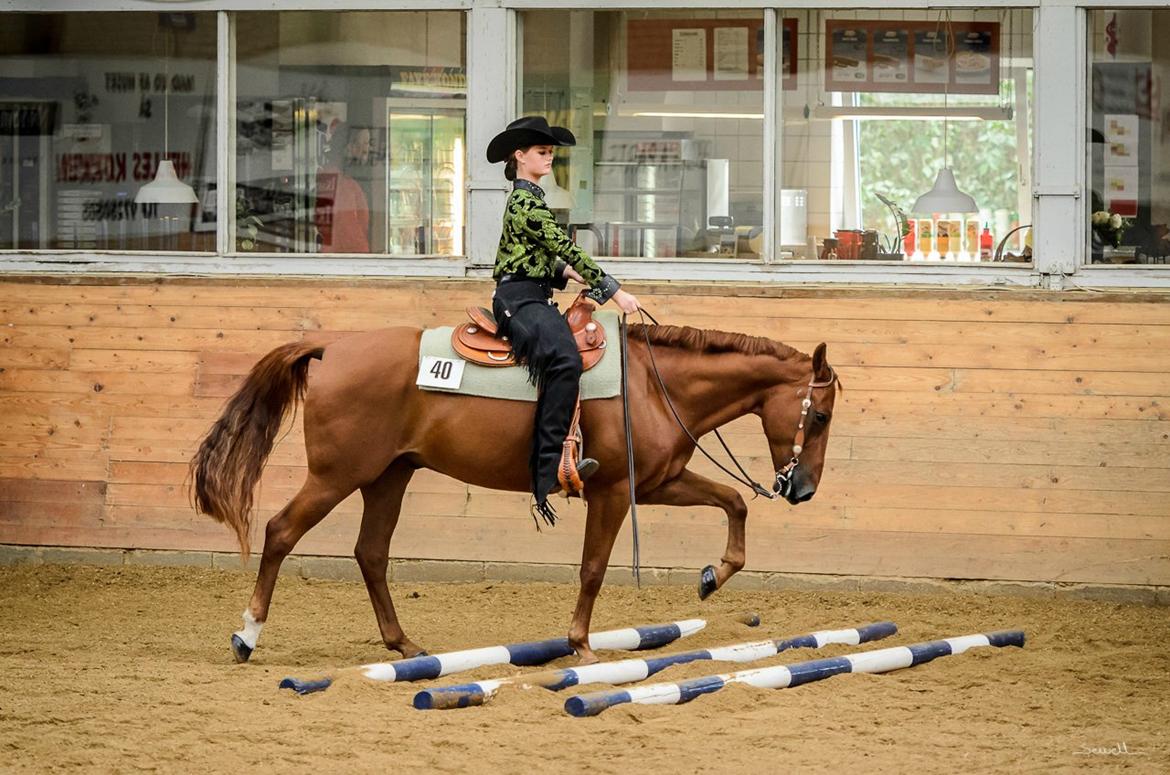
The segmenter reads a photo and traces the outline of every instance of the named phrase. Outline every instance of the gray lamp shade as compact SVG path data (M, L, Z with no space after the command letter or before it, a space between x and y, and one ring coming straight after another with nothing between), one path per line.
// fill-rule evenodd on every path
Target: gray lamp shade
M916 214L948 213L971 213L979 211L977 205L973 197L959 190L952 171L948 166L939 170L935 183L932 188L917 199L912 208L912 212Z
M140 188L135 197L135 202L141 204L193 204L199 201L193 188L180 180L177 175L172 161L168 159L161 161L154 180Z

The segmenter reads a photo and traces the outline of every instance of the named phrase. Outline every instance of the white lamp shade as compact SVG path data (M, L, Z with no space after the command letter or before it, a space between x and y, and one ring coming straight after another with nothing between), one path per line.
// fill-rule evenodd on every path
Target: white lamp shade
M192 204L199 201L193 188L180 180L177 175L172 161L168 159L161 161L154 180L140 188L135 197L135 202L141 204Z
M916 214L949 213L970 213L979 211L977 205L973 197L959 189L955 180L952 170L948 166L939 170L935 183L932 188L917 199L911 211Z

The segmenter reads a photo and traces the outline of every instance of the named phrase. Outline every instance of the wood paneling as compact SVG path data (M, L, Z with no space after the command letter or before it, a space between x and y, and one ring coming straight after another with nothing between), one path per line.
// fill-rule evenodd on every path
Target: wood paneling
M796 508L758 500L750 503L748 568L772 571L1170 585L1170 298L1153 295L830 290L661 285L637 290L660 320L774 337L805 350L824 340L847 388L837 407L821 490L812 502ZM231 532L192 511L185 486L188 459L227 397L259 356L287 340L330 341L346 332L396 325L435 326L458 321L465 306L485 299L489 285L470 281L270 282L248 280L135 282L30 278L0 284L0 542L232 551ZM577 562L585 514L579 503L565 503L557 529L535 532L524 495L471 487L431 472L419 472L412 482L391 552L396 556L440 559ZM651 566L698 567L719 558L727 530L718 509L641 508L643 562ZM274 449L257 496L257 528L299 488L304 475L303 433L293 426ZM351 553L362 506L355 494L303 540L299 552L345 555ZM771 464L757 419L745 418L729 425L726 436L755 477L768 478ZM615 547L615 563L629 562L628 529ZM693 469L718 477L712 464L696 458Z

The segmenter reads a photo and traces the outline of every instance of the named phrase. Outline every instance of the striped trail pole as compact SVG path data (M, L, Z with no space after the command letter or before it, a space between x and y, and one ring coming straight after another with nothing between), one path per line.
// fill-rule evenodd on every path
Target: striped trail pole
M520 666L538 665L575 653L565 637L547 640L488 647L415 657L391 662L367 664L357 668L364 676L373 680L392 682L424 680L495 664L510 664ZM638 650L658 648L703 629L707 623L704 619L688 619L669 623L591 633L589 637L590 648L597 650ZM300 695L328 689L334 679L307 680L285 677L278 687L292 689Z
M1025 634L1017 630L978 634L857 653L845 656L808 661L785 666L777 666L702 677L674 683L661 683L619 691L603 691L570 697L565 703L565 712L577 717L594 716L611 707L627 703L652 704L679 704L688 702L703 694L713 693L732 683L743 683L760 688L788 688L845 673L882 673L925 663L939 657L962 653L971 648L983 646L1024 646Z
M629 659L452 686L426 689L416 694L413 701L414 707L421 710L458 708L482 705L491 700L501 687L510 685L537 686L556 691L582 684L619 684L640 681L673 665L705 660L744 663L766 658L792 648L820 648L829 644L855 645L884 638L896 633L897 627L891 622L882 622L851 629L820 631L787 639L766 640L710 649L703 649L644 659Z

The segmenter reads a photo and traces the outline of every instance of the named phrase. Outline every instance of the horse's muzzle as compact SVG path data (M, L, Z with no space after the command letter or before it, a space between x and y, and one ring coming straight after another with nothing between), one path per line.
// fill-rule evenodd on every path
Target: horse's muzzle
M790 471L777 471L773 490L778 496L782 497L792 505L797 505L811 499L816 491L816 487L811 482L801 466L798 465Z

